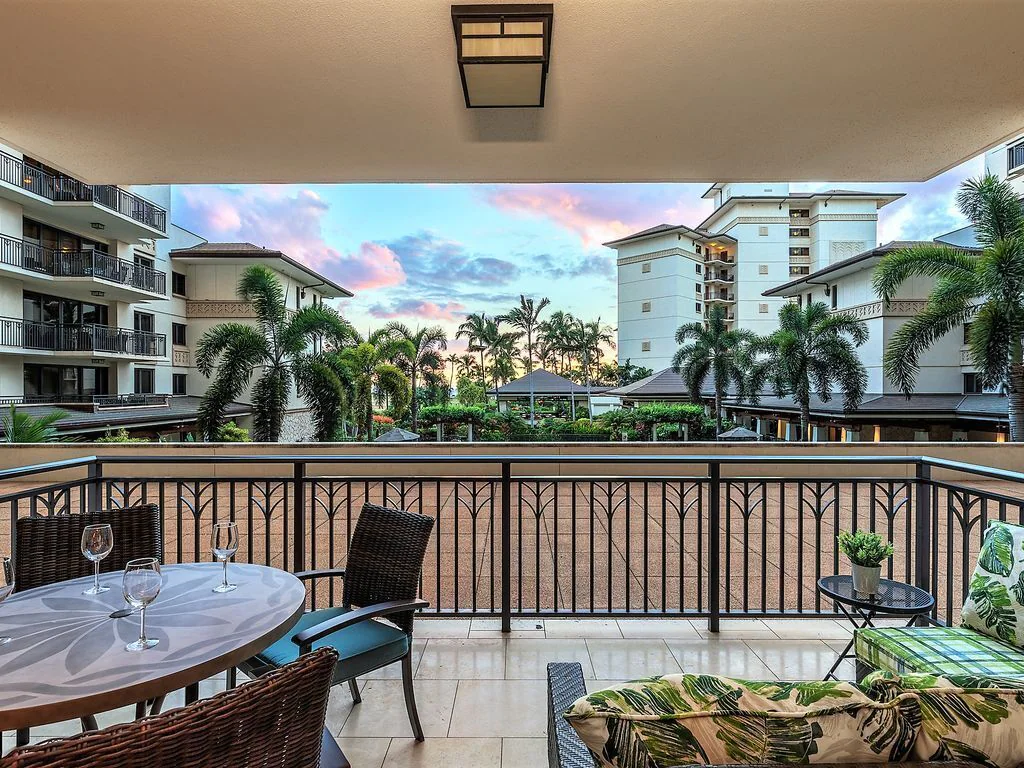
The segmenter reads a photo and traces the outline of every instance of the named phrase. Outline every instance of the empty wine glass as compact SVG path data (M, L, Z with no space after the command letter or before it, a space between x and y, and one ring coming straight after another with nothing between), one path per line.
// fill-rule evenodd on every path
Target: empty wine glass
M219 522L214 524L211 539L211 547L215 558L223 563L223 576L222 583L213 589L214 592L222 593L231 591L236 589L236 585L228 583L227 572L228 561L238 550L238 534L236 522Z
M134 608L141 608L141 619L139 640L126 644L125 649L129 651L141 651L156 646L159 640L146 638L146 607L155 600L161 590L161 577L159 561L155 558L142 558L131 560L126 564L123 579L123 595L126 602Z
M81 542L81 551L86 558L94 563L94 581L93 586L85 590L82 594L95 595L109 591L109 587L100 585L99 580L100 562L109 555L113 547L113 534L110 524L92 524L86 526L83 530Z
M13 563L9 557L2 558L2 566L4 577L4 585L0 587L0 604L13 593L15 586ZM0 645L6 644L13 639L9 636L0 636Z

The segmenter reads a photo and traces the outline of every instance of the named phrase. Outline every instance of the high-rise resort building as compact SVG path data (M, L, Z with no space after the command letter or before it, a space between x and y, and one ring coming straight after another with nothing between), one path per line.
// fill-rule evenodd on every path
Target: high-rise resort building
M58 408L68 414L56 425L60 433L90 439L123 427L138 435L177 439L194 426L199 402L207 383L194 367L196 345L204 330L219 321L253 321L252 307L237 298L236 288L241 271L249 264L262 263L271 268L285 287L289 310L352 294L329 279L281 253L248 244L214 244L172 223L170 186L125 187L88 184L15 149L0 144L0 402L39 416ZM308 419L293 392L283 440L310 434ZM247 395L228 409L244 426L250 408Z
M663 224L605 244L617 252L618 280L618 357L658 371L669 366L676 347L673 334L680 325L706 318L712 305L721 304L730 323L762 335L776 329L778 310L787 299L763 296L766 290L866 251L876 246L878 210L903 195L835 189L816 193L791 193L789 183L775 183L714 183L702 196L713 201L714 211L696 227Z

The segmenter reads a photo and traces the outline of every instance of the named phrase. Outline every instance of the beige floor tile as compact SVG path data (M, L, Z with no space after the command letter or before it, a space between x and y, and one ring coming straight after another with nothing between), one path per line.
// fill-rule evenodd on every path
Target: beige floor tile
M559 661L578 662L582 665L584 677L595 677L586 641L582 639L511 639L506 641L505 660L505 679L547 679L547 663Z
M417 672L417 679L504 679L505 651L505 641L500 639L474 640L446 639L430 639L421 657Z
M410 739L396 739L392 740L384 764L384 768L482 768L500 765L502 740L498 738L451 738L435 739L427 738L423 743ZM358 765L353 761L354 768L363 768Z
M617 622L621 633L624 638L652 638L656 639L675 638L695 638L699 636L691 621L683 619L621 619Z
M826 619L822 620L806 619L773 619L762 622L779 638L796 640L815 639L823 640L840 639L849 639L852 635L852 627L847 620L839 621Z
M414 637L427 639L434 638L467 638L470 630L471 623L470 619L417 619L414 624Z
M502 743L501 768L542 768L547 765L548 755L548 744L546 738L503 738Z
M836 660L837 652L824 642L816 640L800 641L786 641L752 640L744 641L772 671L782 680L810 680L821 679ZM840 669L840 678L845 677L844 670ZM852 662L846 663L852 667Z
M666 640L666 643L684 672L692 674L709 674L750 679L775 679L770 668L741 640L735 639Z
M513 630L509 633L503 633L499 630L476 630L469 633L468 639L472 640L493 639L544 639L546 636L545 632L533 630Z
M720 628L717 634L723 638L742 639L751 638L755 639L776 637L772 630L760 620L744 619L720 620ZM707 619L691 620L692 625L700 637L710 637L715 635L708 630Z
M547 712L546 707L547 686L545 680L460 680L449 730L449 737L543 737L546 733Z
M664 640L642 639L618 640L588 639L587 644L596 678L607 679L636 679L650 676L680 673L681 669Z
M382 768L391 740L387 738L341 738L337 740L339 746L351 764L357 768Z
M394 663L373 671L359 679L401 679L402 675L400 662L394 662ZM416 671L423 652L427 644L427 640L423 638L414 638L413 643L413 654L412 663L414 675Z
M622 636L616 621L612 620L584 619L580 620L572 619L562 619L552 620L548 619L545 623L545 632L547 637L552 638L618 638Z
M470 632L485 631L500 631L501 627L501 620L498 618L477 618L471 620L471 625ZM544 631L544 621L539 619L511 619L511 629L514 631Z
M401 681L370 680L361 689L362 703L353 707L343 726L335 735L346 737L411 737L412 733L407 715ZM426 737L443 737L447 735L458 682L454 680L421 680L415 682L415 692L419 716Z
M339 733L355 705L347 684L332 686L329 697L326 718L326 724L331 733ZM365 687L368 681L360 681L360 691Z

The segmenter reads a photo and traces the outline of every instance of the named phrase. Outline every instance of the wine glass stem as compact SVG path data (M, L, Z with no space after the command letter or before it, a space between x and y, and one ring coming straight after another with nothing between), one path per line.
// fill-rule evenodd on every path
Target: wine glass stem
M100 588L99 581L100 562L98 560L94 562L94 590L98 592L99 588Z
M146 639L146 607L144 604L141 609L140 637L140 643L145 643Z
M228 584L227 572L228 560L226 557L222 562L223 564L223 577L222 586L226 587Z

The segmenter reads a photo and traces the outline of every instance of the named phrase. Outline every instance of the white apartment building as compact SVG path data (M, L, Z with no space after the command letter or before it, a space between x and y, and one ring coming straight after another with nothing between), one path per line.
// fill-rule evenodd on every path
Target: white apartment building
M713 201L714 211L695 228L665 224L606 244L617 251L618 283L619 359L659 370L669 366L676 347L673 336L678 326L706 316L710 306L720 302L726 309L728 319L739 327L764 335L777 328L777 312L785 299L765 296L764 292L784 282L865 251L876 245L878 210L903 195L839 190L816 193L791 193L789 183L715 183L702 196ZM687 300L699 292L702 302Z
M40 414L58 406L70 415L57 425L62 432L94 437L123 426L144 434L174 436L191 427L206 383L193 366L195 345L205 329L220 319L251 320L252 310L237 299L235 289L241 269L249 263L266 263L286 286L290 309L351 293L281 253L246 244L212 244L170 222L171 195L169 186L129 188L85 183L11 147L0 145L0 402ZM299 401L293 397L294 417L286 421L286 431L297 437L310 434ZM244 398L228 412L242 419L249 410Z

